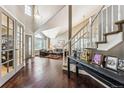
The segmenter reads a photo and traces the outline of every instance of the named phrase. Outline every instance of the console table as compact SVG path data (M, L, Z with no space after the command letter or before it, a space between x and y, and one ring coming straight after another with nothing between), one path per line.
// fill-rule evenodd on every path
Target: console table
M124 72L122 71L117 72L104 68L101 67L93 64L89 64L83 60L81 60L77 58L72 57L68 57L68 78L70 78L70 64L74 64L76 67L76 74L78 77L79 71L79 70L83 70L90 74L107 85L110 87L124 87Z

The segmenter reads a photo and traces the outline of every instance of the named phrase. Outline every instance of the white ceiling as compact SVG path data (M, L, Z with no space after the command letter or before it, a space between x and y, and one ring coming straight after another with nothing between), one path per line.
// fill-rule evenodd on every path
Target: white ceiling
M35 30L38 31L50 30L51 32L53 31L49 29L59 28L57 27L61 28L61 29L58 34L62 33L68 30L68 6L57 5L53 6L55 5L50 5L44 6L46 5L40 5L39 7L38 5L39 12L41 17L38 20L37 18L37 23L35 27ZM79 24L80 23L95 11L99 9L97 8L101 6L91 5L73 5L72 8L72 23L73 27Z
M42 31L42 33L46 36L50 38L56 38L59 33L61 29L58 27L55 28Z
M96 5L73 5L72 8L72 20L73 26L75 26L80 23L85 19L89 17L90 15L91 17L91 14L97 10L96 9L100 6ZM95 11L94 11L94 10L95 10Z
M62 5L39 5L34 7L36 7L35 13L36 12L38 8L38 13L40 17L41 18L39 18L35 20L36 22L36 26L37 28L42 25L46 23L60 11L64 6Z

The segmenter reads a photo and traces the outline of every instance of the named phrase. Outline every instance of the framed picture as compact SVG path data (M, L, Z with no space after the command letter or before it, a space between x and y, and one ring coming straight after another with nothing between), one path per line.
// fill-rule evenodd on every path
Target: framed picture
M110 56L107 56L105 59L106 68L107 68L117 71L118 62L118 58Z
M119 70L123 70L124 72L124 59L119 59L118 62L118 68Z
M92 61L92 50L86 49L84 49L82 53L81 51L80 58L80 59L85 60L89 63Z
M85 50L81 53L80 58L80 59L85 60L87 60L87 51Z
M92 63L100 66L102 64L103 60L103 55L101 54L95 53L92 59Z

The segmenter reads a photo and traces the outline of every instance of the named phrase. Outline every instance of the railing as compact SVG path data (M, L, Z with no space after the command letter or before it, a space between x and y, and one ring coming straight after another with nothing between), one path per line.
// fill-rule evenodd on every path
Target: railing
M88 18L84 21L82 22L85 23L83 27L68 41L64 46L64 47L63 51L64 49L63 54L63 66L67 66L67 55L70 54L66 51L68 51L68 45L71 41L71 50L73 51L74 50L78 50L79 51L84 50L82 49L88 47L84 45L86 44L82 43L82 42L87 41L84 39L88 39L89 34L88 36L89 31L89 27L91 27L91 23L94 23L95 20L101 11L104 7L105 6L102 6L98 13L94 16L92 16ZM90 19L93 18L91 21L90 23L89 20ZM78 43L76 42L80 42L80 44Z
M76 35L77 36L86 25L87 27L88 22L89 24L88 19L87 19L82 22L86 23L85 22L87 23L75 34L64 46L65 47L68 43L72 41L73 37L74 39Z
M68 45L71 41L71 51L75 50L78 51L83 52L84 48L96 48L96 42L100 41L104 41L104 35L102 34L106 33L111 32L115 30L116 30L116 25L115 27L114 22L117 22L115 21L122 19L120 18L124 18L124 12L122 12L122 10L124 7L124 6L113 5L109 6L105 6L103 5L99 11L93 16L89 17L86 21L85 19L86 24L69 40L65 45L63 50L67 50L67 51L64 51L63 56L63 65L66 66L67 66L67 57L68 53L67 52L68 50ZM67 54L65 54L66 52Z

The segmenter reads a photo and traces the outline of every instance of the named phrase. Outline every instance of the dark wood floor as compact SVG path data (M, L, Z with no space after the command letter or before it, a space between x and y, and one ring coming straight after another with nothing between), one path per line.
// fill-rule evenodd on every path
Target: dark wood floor
M79 78L76 78L75 74L73 73L72 72L71 79L68 79L67 74L67 72L62 70L62 60L56 60L44 58L36 57L31 59L30 58L27 62L27 65L22 69L11 79L5 84L1 87L16 88L95 88L104 87L96 81L90 77L86 75L80 75Z

